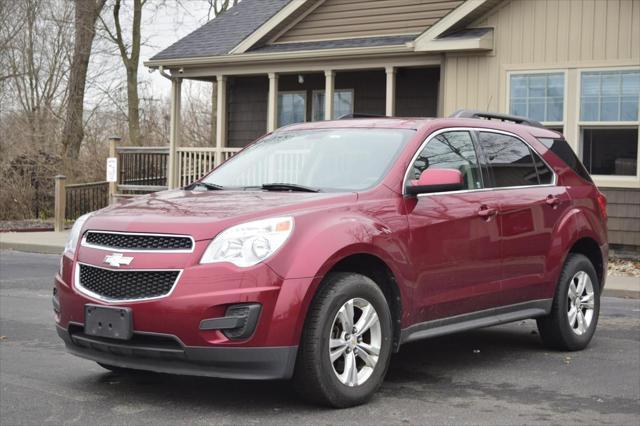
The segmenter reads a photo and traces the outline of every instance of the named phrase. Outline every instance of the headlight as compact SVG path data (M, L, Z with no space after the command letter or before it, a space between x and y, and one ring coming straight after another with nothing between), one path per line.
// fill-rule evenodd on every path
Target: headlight
M294 222L292 217L281 217L249 222L231 227L221 233L210 243L202 257L200 263L230 262L239 267L247 267L255 265L268 258L280 248L287 240L293 229Z
M66 244L64 250L65 253L72 254L74 253L77 246L78 240L80 236L80 232L86 220L90 217L91 213L87 213L79 217L75 222L71 230Z

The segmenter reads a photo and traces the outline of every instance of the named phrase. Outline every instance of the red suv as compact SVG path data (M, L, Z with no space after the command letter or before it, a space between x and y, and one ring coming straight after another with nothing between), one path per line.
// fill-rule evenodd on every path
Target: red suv
M95 361L109 370L136 370L242 379L292 379L301 393L312 400L339 408L366 402L382 383L392 353L414 340L535 317L544 344L563 350L584 349L594 335L607 266L606 201L561 135L518 117L463 111L448 119L362 118L289 125L260 139L200 180L185 188L141 196L76 220L56 278L53 300L58 332L71 353Z

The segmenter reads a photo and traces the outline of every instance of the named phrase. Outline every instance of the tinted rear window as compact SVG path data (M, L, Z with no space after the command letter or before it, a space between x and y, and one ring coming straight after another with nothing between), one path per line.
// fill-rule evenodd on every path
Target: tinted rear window
M592 179L586 169L573 150L564 139L538 138L538 140L567 164L571 169L588 182L593 182Z

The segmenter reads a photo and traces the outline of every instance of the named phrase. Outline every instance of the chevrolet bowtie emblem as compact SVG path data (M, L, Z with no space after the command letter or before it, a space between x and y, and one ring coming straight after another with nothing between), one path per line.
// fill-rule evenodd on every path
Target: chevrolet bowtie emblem
M110 265L115 267L119 267L122 265L128 265L132 262L133 258L134 257L125 257L123 254L119 253L113 253L113 254L105 256L104 261L104 263L106 263Z

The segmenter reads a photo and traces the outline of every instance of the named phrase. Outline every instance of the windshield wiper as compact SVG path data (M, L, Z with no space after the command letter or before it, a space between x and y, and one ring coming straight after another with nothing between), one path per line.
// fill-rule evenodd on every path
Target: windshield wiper
M261 188L268 191L280 191L284 190L302 192L319 192L320 190L318 189L301 185L289 183L267 183L261 185Z
M215 184L204 182L195 182L183 188L185 190L191 190L195 189L199 187L202 187L208 190L222 190L226 189L223 186Z

